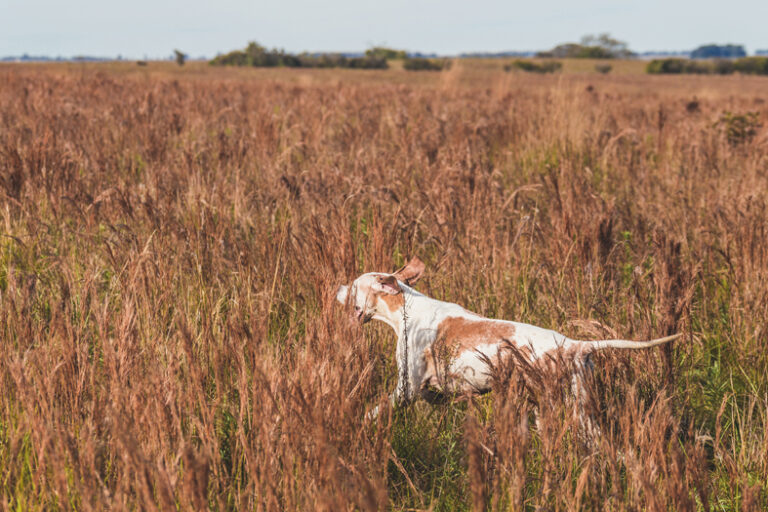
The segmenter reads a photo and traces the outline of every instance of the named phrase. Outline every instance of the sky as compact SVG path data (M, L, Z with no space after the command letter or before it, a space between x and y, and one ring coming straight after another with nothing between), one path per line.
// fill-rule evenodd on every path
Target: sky
M628 43L632 51L689 50L706 43L742 43L750 53L757 49L768 49L767 0L732 0L728 2L707 0L584 0L580 1L416 0L274 0L269 2L249 0L184 1L178 0L133 0L117 2L109 0L0 0L0 56L25 54L69 57L80 55L133 58L165 58L177 48L191 56L209 57L243 47L251 41L293 52L310 51L362 51L374 44L443 55L471 52L548 49L562 42L577 42L583 35L607 32Z

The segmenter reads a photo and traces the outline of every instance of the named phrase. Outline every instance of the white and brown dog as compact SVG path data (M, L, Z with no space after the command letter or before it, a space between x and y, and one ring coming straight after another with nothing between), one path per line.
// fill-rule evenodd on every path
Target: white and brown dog
M415 291L412 287L424 271L424 264L417 258L413 258L407 265L393 273L367 273L360 276L349 286L341 285L337 293L337 301L354 308L353 318L362 323L378 319L393 328L398 337L396 351L399 373L398 384L390 399L393 404L410 401L416 396L427 398L435 393L482 393L490 391L492 383L492 367L502 362L513 350L518 358L522 355L533 367L543 361L554 361L554 354L574 355L577 369L581 367L590 353L607 348L638 349L656 346L680 338L679 334L648 341L605 340L583 341L570 339L555 331L523 323L485 318L458 305L433 299Z

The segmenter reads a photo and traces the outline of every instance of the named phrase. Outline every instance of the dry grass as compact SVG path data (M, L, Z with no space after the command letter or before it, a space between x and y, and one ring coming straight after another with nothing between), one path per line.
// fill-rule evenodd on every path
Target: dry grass
M6 509L242 509L275 510L483 509L506 510L756 510L768 507L768 314L768 138L763 127L752 140L729 142L719 121L724 112L768 114L766 79L738 77L529 76L457 66L443 73L288 70L141 69L116 66L0 66L0 338L4 347L0 365L0 500ZM668 349L600 355L589 397L600 439L582 440L560 375L529 378L502 370L494 393L478 400L386 411L374 425L364 422L364 410L383 401L395 383L394 336L382 327L353 329L333 303L334 287L363 271L392 269L415 253L429 265L420 290L488 315L531 322L577 337L605 336L592 319L626 337L647 338L682 330L687 336ZM536 406L540 429L528 423Z

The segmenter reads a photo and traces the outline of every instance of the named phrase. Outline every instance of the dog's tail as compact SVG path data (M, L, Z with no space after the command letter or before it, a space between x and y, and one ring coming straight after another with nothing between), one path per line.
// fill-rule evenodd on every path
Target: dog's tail
M632 349L638 349L647 348L667 343L682 337L683 333L679 333L673 335L648 341L611 340L588 341L584 343L593 351L609 348Z

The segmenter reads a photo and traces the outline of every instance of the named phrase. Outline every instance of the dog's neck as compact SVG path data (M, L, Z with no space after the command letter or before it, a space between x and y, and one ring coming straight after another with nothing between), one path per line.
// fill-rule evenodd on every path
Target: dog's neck
M398 282L402 291L402 301L400 307L391 310L385 306L380 308L372 318L383 322L390 326L398 337L409 336L406 330L410 332L414 329L423 329L426 322L430 324L441 321L444 316L474 315L458 305L437 300L420 293L402 282Z
M379 308L372 318L383 322L390 326L395 332L397 336L402 336L407 326L411 309L414 305L423 302L423 299L432 300L401 282L398 282L402 291L401 296L403 300L399 308L392 310L385 306Z

